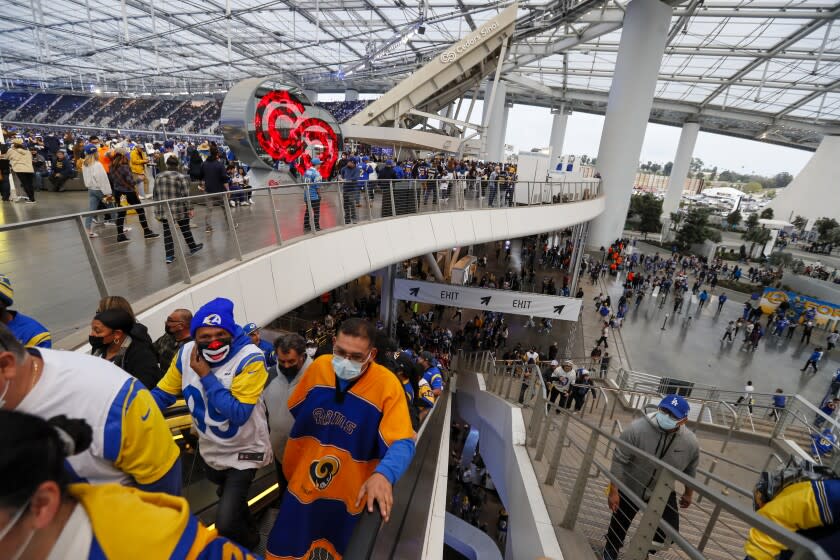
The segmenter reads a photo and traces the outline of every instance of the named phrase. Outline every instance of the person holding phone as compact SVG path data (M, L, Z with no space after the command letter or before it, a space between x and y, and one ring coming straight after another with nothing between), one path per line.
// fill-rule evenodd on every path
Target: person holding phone
M272 463L273 459L266 413L262 393L268 378L263 351L255 346L234 319L233 301L217 297L200 308L191 320L190 333L194 340L183 345L176 355L164 377L151 393L161 410L171 406L181 394L189 407L198 436L200 455L207 466L207 478L220 487L216 526L221 535L253 549L259 542L259 534L251 519L247 503L249 487L258 469Z

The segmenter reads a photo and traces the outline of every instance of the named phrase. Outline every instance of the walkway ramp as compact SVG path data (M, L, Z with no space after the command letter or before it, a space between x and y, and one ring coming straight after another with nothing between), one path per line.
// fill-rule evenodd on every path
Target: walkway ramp
M412 109L427 113L436 113L478 86L484 78L494 72L498 64L503 43L513 34L518 7L518 3L514 3L436 57L350 119L347 124L353 126L397 126L410 129L423 118L409 113Z

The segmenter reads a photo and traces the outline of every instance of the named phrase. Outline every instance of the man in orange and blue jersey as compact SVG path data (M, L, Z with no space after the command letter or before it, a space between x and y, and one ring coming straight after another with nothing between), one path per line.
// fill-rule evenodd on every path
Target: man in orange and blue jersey
M393 502L393 485L407 469L415 453L414 436L404 391L398 377L374 361L377 351L374 345L376 332L372 324L360 319L353 318L343 321L334 340L333 354L317 357L293 391L287 404L295 420L285 449L282 465L288 483L275 524L269 537L266 555L268 559L293 559L325 556L340 559L364 507L372 512L376 501L384 520L388 522Z
M427 382L435 396L436 397L441 394L443 387L443 379L441 371L437 364L435 359L432 353L428 351L422 351L418 359L418 362L424 369L423 379Z

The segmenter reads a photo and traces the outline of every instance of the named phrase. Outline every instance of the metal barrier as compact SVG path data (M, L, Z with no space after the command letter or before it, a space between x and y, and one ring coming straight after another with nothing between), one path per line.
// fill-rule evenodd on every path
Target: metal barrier
M161 201L146 201L132 206L78 213L0 226L0 241L5 249L0 257L0 270L12 277L19 300L28 302L25 311L50 327L55 341L87 325L101 295L122 295L142 309L216 273L300 239L360 223L418 214L524 206L513 202L512 186L495 190L461 180L405 180L364 182L324 182L319 184L319 200L312 203L303 184L229 191ZM598 181L559 183L523 183L528 190L530 206L572 203L598 197ZM125 218L133 229L120 232L117 224ZM564 195L548 196L559 189ZM171 265L164 264L165 253Z
M533 449L533 461L538 463L548 458L543 481L548 486L560 485L563 491L558 494L561 504L553 504L562 515L561 528L588 533L591 542L604 542L603 532L589 521L593 515L609 516L602 490L606 484L615 485L639 510L642 520L624 547L621 557L627 560L643 560L651 549L670 548L680 558L700 559L711 558L731 558L739 560L744 557L742 546L750 529L761 531L792 551L792 558L801 559L828 560L829 556L819 546L755 513L749 506L723 495L719 491L623 441L614 435L619 423L613 420L610 431L603 429L604 415L598 424L544 400L537 391L526 427L526 446ZM646 500L634 493L626 484L611 473L609 461L615 448L620 448L653 465L656 474L649 483L639 482L651 491ZM510 401L505 381L511 377L502 366L487 368L488 359L480 353L473 355L461 353L453 362L453 372L483 372L486 390ZM675 482L693 491L698 499L680 518L680 530L676 529L662 519L668 505L669 495L675 491ZM740 497L751 492L735 486L707 471L701 471L700 475L733 489ZM664 544L654 543L654 535L659 528L667 538ZM599 511L590 511L589 507L600 507Z

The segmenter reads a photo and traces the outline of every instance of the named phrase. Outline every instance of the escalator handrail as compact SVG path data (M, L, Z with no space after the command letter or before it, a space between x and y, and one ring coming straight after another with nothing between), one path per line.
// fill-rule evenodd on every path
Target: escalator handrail
M374 512L369 512L365 509L356 525L343 556L344 560L366 560L372 557L393 558L397 545L406 537L420 537L412 539L413 543L420 546L415 557L420 557L426 528L425 520L432 506L430 499L433 493L420 491L424 486L434 483L434 477L422 477L429 465L430 460L434 459L432 469L436 471L441 438L449 436L448 429L445 434L443 425L450 393L446 389L438 399L435 406L418 433L415 456L410 466L393 488L393 504L390 521L384 525L378 507L374 507ZM424 521L420 526L406 526L409 512L414 517L422 517ZM419 535L408 535L403 532L413 529L423 533ZM419 501L414 501L417 495Z

